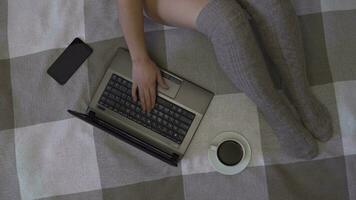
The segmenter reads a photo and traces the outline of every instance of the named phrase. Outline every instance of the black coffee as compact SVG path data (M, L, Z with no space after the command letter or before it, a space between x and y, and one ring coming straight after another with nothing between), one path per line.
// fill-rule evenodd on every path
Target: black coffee
M226 165L231 166L235 165L239 163L243 157L243 150L242 146L238 143L232 140L227 140L220 144L217 150L217 155L219 159L222 163Z

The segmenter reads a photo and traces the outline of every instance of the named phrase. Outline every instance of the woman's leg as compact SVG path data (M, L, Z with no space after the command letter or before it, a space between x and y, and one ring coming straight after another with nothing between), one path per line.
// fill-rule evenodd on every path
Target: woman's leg
M255 27L266 49L266 51L276 66L282 78L283 85L287 95L293 103L301 117L303 122L316 138L322 141L326 141L332 137L332 127L330 115L327 110L316 98L311 92L307 78L305 68L305 59L301 32L298 19L290 0L238 0L241 4L252 16Z
M144 8L148 16L152 19L159 23L171 26L182 27L194 29L195 27L195 20L203 7L208 3L208 0L144 0Z
M213 45L219 65L236 86L246 94L258 107L274 130L278 138L283 149L294 156L302 158L312 158L317 155L317 145L309 132L304 127L294 116L290 108L285 104L275 88L269 74L260 49L257 43L248 21L244 12L235 0L210 0L209 3L203 5L198 14L192 14L197 18L188 20L195 23L194 28L208 36ZM185 5L189 7L188 0ZM154 12L159 16L159 12ZM162 16L159 18L165 20ZM155 0L159 3L161 1Z

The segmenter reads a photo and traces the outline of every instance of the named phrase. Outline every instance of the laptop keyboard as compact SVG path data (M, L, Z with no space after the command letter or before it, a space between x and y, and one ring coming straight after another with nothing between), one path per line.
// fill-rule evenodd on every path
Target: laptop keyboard
M196 115L158 96L156 98L156 102L154 108L149 112L143 112L141 108L141 101L133 102L131 95L131 82L114 74L113 73L99 101L99 105L100 105L121 115L165 137L178 144L181 144L195 116Z

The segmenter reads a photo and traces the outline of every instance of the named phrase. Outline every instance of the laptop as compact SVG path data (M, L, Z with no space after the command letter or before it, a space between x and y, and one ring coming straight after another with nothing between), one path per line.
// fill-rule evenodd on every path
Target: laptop
M134 102L131 95L131 69L132 65L130 55L128 50L123 48L118 48L88 107L85 113L69 110L69 113L88 123L134 146L159 159L175 167L184 155L214 95L213 93L195 84L164 69L161 69L162 76L168 85L170 89L164 89L158 86L156 101L153 109L149 112L142 112L140 101Z

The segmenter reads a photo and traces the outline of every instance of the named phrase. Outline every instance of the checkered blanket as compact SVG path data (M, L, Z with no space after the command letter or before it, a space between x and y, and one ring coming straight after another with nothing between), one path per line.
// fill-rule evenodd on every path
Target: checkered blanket
M34 0L30 1L12 0L0 0L0 200L33 199L68 199L99 200L103 199L200 200L325 200L356 200L356 36L356 0L293 0L301 22L307 57L307 71L314 93L327 107L332 115L335 135L328 143L319 143L320 155L312 161L300 160L286 156L281 150L274 134L253 103L242 93L235 88L218 66L211 46L206 37L194 31L164 26L145 20L146 40L150 54L159 65L212 91L216 94L185 156L178 167L172 167L91 126L76 119L66 113L67 108L84 111L117 47L125 45L117 18L114 0ZM230 130L239 132L247 138L252 148L252 158L250 164L242 173L232 176L225 176L215 172L208 162L207 149L209 142L220 132ZM65 86L60 86L45 73L47 69L74 37L80 37L91 45L95 51Z

